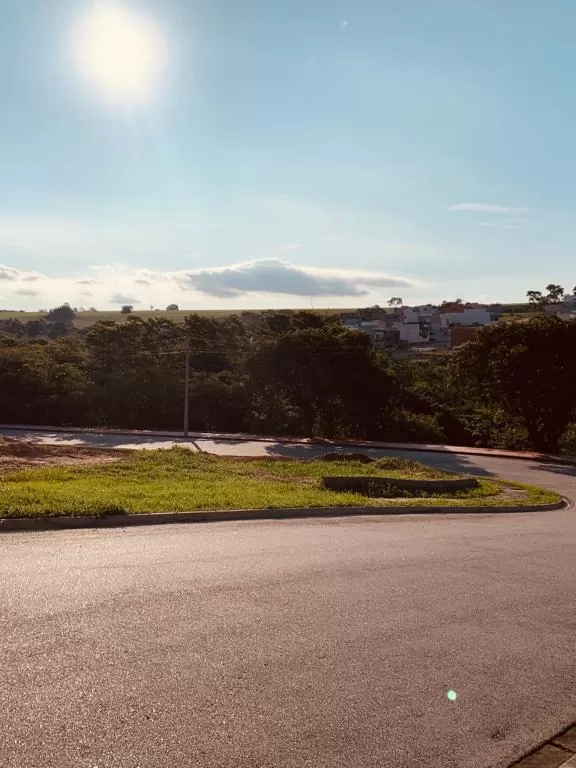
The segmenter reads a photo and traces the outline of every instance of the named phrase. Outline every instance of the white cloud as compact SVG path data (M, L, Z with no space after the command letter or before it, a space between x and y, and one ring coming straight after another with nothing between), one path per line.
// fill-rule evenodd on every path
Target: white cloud
M22 273L18 270L8 267L4 266L0 266L0 280L7 281L14 281L22 277Z
M475 212L493 214L516 214L527 213L527 209L525 208L510 207L493 204L481 203L457 203L448 207L448 211L459 212Z
M298 250L302 247L302 243L286 243L279 246L279 251L284 252L289 252L293 251Z
M525 219L500 219L499 221L493 222L491 221L479 222L479 226L484 227L496 228L501 230L504 229L523 229L530 225L528 223Z
M191 288L198 292L221 299L231 299L255 293L276 294L311 297L354 297L365 296L370 293L369 287L409 288L411 284L407 279L378 273L360 272L300 267L274 258L251 261L230 266L182 272L176 279L183 288Z
M62 276L34 275L38 278L33 286L26 280L28 274L9 266L0 266L0 274L4 275L2 301L7 308L37 310L38 306L53 307L68 301L72 306L82 304L82 296L90 296L92 303L101 309L115 308L123 304L145 307L177 303L184 308L226 308L237 309L266 307L309 307L314 300L330 306L349 306L351 299L358 302L381 303L393 293L408 291L415 284L406 278L378 272L328 269L298 266L275 258L271 258L205 269L159 272L122 265L104 265L85 268L84 275Z
M28 282L33 282L43 279L41 274L34 272L23 272L15 268L0 264L0 280L11 282L17 281Z
M134 305L139 303L139 299L138 299L133 296L116 292L112 296L109 303L122 305L125 304L130 304Z
M41 295L40 294L40 292L36 290L27 288L21 288L16 291L17 294L23 296L31 296L29 297Z

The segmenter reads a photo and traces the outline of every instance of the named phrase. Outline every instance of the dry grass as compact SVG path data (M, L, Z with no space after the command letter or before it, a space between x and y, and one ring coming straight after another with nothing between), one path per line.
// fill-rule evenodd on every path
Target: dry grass
M5 473L43 467L74 466L94 465L121 461L130 455L129 451L70 446L64 446L44 445L6 437L0 437L0 475Z

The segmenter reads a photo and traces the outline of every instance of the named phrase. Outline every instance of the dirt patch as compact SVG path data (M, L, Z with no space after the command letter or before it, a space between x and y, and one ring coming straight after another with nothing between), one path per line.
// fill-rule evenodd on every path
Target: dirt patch
M40 467L71 465L83 465L108 463L121 460L130 455L129 451L112 449L69 446L44 445L6 437L0 437L0 474L12 471L17 471Z
M375 462L374 458L366 454L357 452L337 453L331 452L333 453L328 453L318 456L314 459L315 461L334 462L357 462L365 464Z
M502 498L504 500L513 501L516 499L521 498L526 494L525 490L505 485L500 485L500 493L498 494L498 498Z

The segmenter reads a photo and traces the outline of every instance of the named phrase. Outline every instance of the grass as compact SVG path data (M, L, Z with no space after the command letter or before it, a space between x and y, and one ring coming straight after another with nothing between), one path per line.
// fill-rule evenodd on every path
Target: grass
M135 452L126 459L112 463L90 466L44 468L9 473L0 477L0 517L129 514L151 512L170 512L260 508L370 506L425 504L429 506L492 506L504 503L524 504L545 503L559 499L557 495L540 489L506 486L517 497L512 501L502 501L502 486L497 482L481 480L478 488L468 492L419 500L414 497L401 499L369 498L358 494L327 491L320 487L322 474L378 474L397 477L445 478L447 474L421 464L398 458L366 465L357 462L289 461L266 459L250 460L193 453L176 447L172 450Z
M201 316L216 319L223 319L232 315L239 315L244 311L257 312L266 310L218 310L182 309L177 311L155 310L141 310L136 307L131 315L140 317L145 320L152 318L167 318L177 322L182 322L188 315L197 314ZM79 329L83 329L101 321L125 321L130 315L121 314L120 310L112 311L78 312L74 321L74 326ZM10 310L0 312L0 320L17 319L23 323L39 319L46 319L46 313L15 311ZM356 312L356 309L308 309L317 314L330 316L335 314Z
M256 312L266 311L265 307L258 310L244 310L240 309L228 310L183 309L176 311L141 309L135 307L133 314L144 319L165 317L173 320L182 322L186 316L193 314L216 319L221 319L234 315L240 315L243 311ZM81 312L77 313L74 325L79 329L83 329L101 321L125 321L128 315L121 314L120 310L111 311ZM503 305L505 312L501 319L516 321L524 320L531 315L529 303L524 305ZM15 310L0 311L0 320L17 319L24 323L33 320L46 318L46 313L36 312L27 312ZM331 316L337 314L352 314L358 311L358 308L310 308L305 310L322 315ZM288 309L275 311L300 311Z

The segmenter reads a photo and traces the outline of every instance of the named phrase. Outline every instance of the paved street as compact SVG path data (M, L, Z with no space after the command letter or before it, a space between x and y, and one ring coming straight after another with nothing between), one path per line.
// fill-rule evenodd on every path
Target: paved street
M235 768L372 768L483 768L502 766L576 718L576 517L572 509L538 514L405 517L200 524L149 528L0 534L0 768L158 768L180 766ZM576 496L576 470L500 459L427 454L434 464L537 482ZM217 443L215 447L233 452L312 451L316 448L251 443L243 446Z

